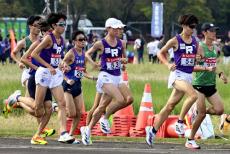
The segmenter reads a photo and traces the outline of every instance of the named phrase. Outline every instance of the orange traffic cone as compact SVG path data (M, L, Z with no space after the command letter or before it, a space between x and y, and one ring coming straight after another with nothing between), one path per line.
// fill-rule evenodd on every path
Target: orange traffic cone
M128 86L129 86L128 81L128 75L127 71L123 71L122 74L122 79L123 83L124 83Z
M136 125L136 129L139 130L145 129L146 125L147 127L148 118L149 116L153 116L154 115L153 108L151 92L151 87L149 83L148 82L145 86L144 95L143 95L141 104L138 115Z

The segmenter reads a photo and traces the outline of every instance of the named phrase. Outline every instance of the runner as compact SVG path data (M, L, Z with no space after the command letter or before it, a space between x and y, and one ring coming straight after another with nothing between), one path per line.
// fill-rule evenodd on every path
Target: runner
M36 46L42 41L38 40L37 39L30 47L22 57L21 62L25 65L30 67L30 71L29 72L30 76L28 80L28 84L27 84L30 97L25 97L21 96L21 92L18 90L13 93L8 99L8 102L10 106L12 106L16 103L20 106L22 107L33 116L35 116L35 110L34 112L35 105L34 101L35 97L35 90L36 86L35 81L35 73L38 66L37 62L33 59L29 58L31 55L31 53ZM46 95L44 104L45 106L45 115L41 118L37 118L38 124L39 125L40 125L39 129L41 129L41 134L35 134L31 140L31 144L47 144L47 141L44 140L45 137L53 135L56 131L53 129L45 128L49 120L52 113L52 104L51 106L52 96L50 90L48 90ZM44 34L50 30L50 27L47 22L43 21L40 20L38 24L40 25L41 33Z
M46 92L49 87L55 99L58 103L58 117L60 121L60 137L58 140L59 142L70 143L74 142L74 138L67 133L66 128L66 103L64 97L64 93L62 85L63 79L63 74L60 69L61 69L61 59L64 55L64 40L60 35L65 31L66 23L66 15L59 13L52 13L47 17L47 21L53 30L50 34L45 37L42 41L34 50L31 55L40 65L36 72L35 77L36 86L35 103L35 115L39 118L43 116L45 112L44 105L44 100ZM38 132L39 135L42 132Z
M18 64L20 69L23 69L23 72L21 77L21 81L22 85L26 87L26 91L25 96L29 96L27 88L27 83L29 76L29 69L25 67L25 66L20 60L17 56L18 53L22 50L23 50L27 51L31 44L39 39L39 35L40 31L38 23L41 18L40 16L30 16L27 21L27 25L29 28L30 34L26 37L18 42L17 45L11 54L11 56L16 63Z
M124 48L125 46L119 38L118 40L119 30L120 25L115 18L110 18L106 20L105 26L108 32L104 39L95 43L86 53L86 58L96 67L101 67L97 82L97 92L103 93L101 97L99 105L94 112L88 126L84 127L81 127L81 131L82 139L83 144L88 145L90 144L90 132L93 127L98 121L100 119L100 123L102 126L102 131L105 133L110 133L110 129L108 119L109 115L115 112L123 106L125 101L125 104L131 104L133 100L132 96L127 96L121 89L121 63L126 62L126 59L121 56L125 57ZM97 50L100 50L102 54L101 59L101 65L99 65L93 61L90 55ZM110 110L106 110L106 108L110 103L114 98L114 103L111 104ZM100 118L103 113L105 113L105 109L106 111L105 117L101 119Z
M65 77L63 82L63 86L66 103L67 111L67 117L72 118L72 122L71 127L69 133L72 137L74 134L74 132L80 120L82 112L82 108L84 104L83 96L82 92L81 79L84 76L90 79L94 80L98 79L91 76L89 76L86 72L85 57L85 53L83 49L85 47L86 37L83 31L78 31L73 33L73 35L72 39L75 43L75 46L67 52L63 60L64 65L66 69ZM76 138L74 142L74 143L78 144L80 143Z
M102 93L96 92L96 93L93 106L92 107L88 113L86 121L86 126L88 126L92 118L92 115L95 110L98 106L102 95ZM119 32L118 37L121 39L123 35L124 29L125 26L127 26L123 24L120 20L116 19L117 21L118 26L119 24L119 29L118 27ZM127 42L123 40L120 40L123 42L121 43L125 45L124 51L126 48L126 44ZM124 70L125 69L125 65L122 65L122 69ZM110 107L107 107L107 110L111 110ZM128 104L126 105L126 101L124 105L126 106L128 106ZM131 94L132 93L128 94L131 95ZM111 106L110 104L109 106ZM125 88L126 90L126 87Z
M154 126L146 126L146 141L148 145L152 145L154 140L156 136L157 131L175 107L183 97L186 93L187 97L183 104L179 118L176 124L176 133L180 135L184 135L183 121L186 114L192 105L197 99L197 95L191 84L192 80L192 73L195 63L197 48L198 45L195 39L192 35L193 31L196 27L198 23L198 19L193 15L189 14L183 15L179 17L179 22L183 29L181 33L172 38L166 44L157 54L159 59L162 63L166 65L171 72L169 77L168 86L170 88L174 88L165 106L156 117L154 121ZM170 48L173 48L174 54L175 63L169 63L166 58L167 53Z
M195 75L195 77L193 81L193 86L196 90L198 95L198 98L196 102L196 117L193 123L191 133L185 144L185 147L193 149L199 149L200 147L201 146L197 145L194 139L195 135L201 124L206 115L206 114L217 115L222 115L224 110L223 103L219 94L216 89L216 76L217 74L222 81L226 84L228 82L226 77L225 77L224 73L216 70L217 66L217 58L218 54L216 49L213 43L216 39L216 31L220 28L213 25L215 24L209 23L204 23L201 28L202 28L202 32L204 36L204 41L200 42L199 46L198 51L204 53L204 56L202 60L198 65L194 67ZM205 100L206 99L212 105L206 109Z

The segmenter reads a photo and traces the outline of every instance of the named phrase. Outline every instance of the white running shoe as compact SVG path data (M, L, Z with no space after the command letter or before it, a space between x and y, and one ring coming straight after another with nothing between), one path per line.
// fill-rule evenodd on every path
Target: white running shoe
M72 144L75 140L72 136L68 135L70 134L66 132L62 135L61 134L58 140L59 142L63 143L67 143Z
M76 139L75 139L73 143L71 144L80 144L80 141Z
M20 90L16 90L15 92L8 97L8 104L9 106L13 106L13 104L17 102L17 99L20 95L21 97L21 91Z
M86 127L82 127L80 128L82 139L82 143L85 145L90 145L91 144L90 137L90 130L88 126L84 126Z
M101 130L103 133L107 134L111 133L110 127L109 120L104 118L105 117L101 117L99 121Z
M183 136L185 133L184 129L184 125L185 124L176 122L175 128L175 132L180 136Z
M188 138L185 144L185 147L191 149L200 149L200 146L196 144L195 140L188 140Z
M146 135L146 143L150 146L152 146L156 136L157 135L152 132L153 127L151 126L147 126L145 127Z

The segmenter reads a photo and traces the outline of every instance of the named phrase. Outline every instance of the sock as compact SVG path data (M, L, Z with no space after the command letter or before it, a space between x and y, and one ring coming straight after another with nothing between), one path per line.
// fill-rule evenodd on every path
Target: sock
M182 123L183 124L184 123L183 120L179 120L178 118L178 123Z
M155 135L157 132L157 131L153 126L152 131Z

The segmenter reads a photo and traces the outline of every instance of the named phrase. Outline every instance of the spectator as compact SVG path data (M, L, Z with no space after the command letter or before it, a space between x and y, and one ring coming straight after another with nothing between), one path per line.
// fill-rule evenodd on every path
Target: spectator
M230 39L228 39L225 43L224 48L223 46L223 51L224 55L223 62L225 64L229 64L230 60Z
M6 62L5 49L5 44L3 40L2 36L0 36L0 60L2 63L3 66Z
M11 47L10 49L10 42L9 35L8 33L5 39L4 38L5 50L5 55L6 61L9 57L9 63L12 63L13 61L13 60L10 55L11 49L10 51Z
M143 55L144 51L144 48L145 42L142 35L140 33L140 38L137 38L135 41L134 46L134 50L136 50L138 54L138 62L140 65L141 62L144 63Z
M147 44L147 49L149 60L149 62L156 63L157 62L158 63L157 53L159 50L158 45L160 41L157 39L153 39L152 41Z

